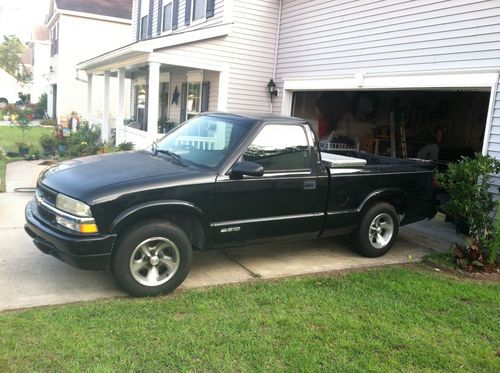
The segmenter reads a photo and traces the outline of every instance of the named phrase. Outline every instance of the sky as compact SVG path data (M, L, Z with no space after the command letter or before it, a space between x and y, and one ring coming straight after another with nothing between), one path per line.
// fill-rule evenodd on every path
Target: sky
M30 41L31 29L34 24L44 24L45 15L48 13L49 4L49 0L0 0L0 41L3 40L3 35L8 35L12 34L16 35L24 42Z

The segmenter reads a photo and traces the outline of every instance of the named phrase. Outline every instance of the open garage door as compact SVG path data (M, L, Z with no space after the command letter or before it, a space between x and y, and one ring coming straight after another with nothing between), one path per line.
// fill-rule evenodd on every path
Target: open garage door
M428 90L382 90L364 91L347 90L325 91L297 91L293 93L292 115L307 119L323 142L339 148L354 148L374 154L385 155L402 158L422 158L445 163L456 160L464 155L469 156L482 150L490 96L490 90L440 89Z

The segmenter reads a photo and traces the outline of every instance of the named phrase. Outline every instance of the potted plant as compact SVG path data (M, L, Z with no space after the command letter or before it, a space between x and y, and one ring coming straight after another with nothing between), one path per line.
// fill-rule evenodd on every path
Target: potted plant
M170 131L171 129L175 127L175 122L170 121L168 118L164 117L160 117L158 121L158 132L161 133L166 133Z
M18 148L18 153L20 157L24 157L29 154L30 149L29 145L22 142L21 142L16 143L16 144Z
M458 221L462 220L466 222L468 231L467 233L472 239L472 244L477 246L483 251L488 251L492 247L494 235L494 221L492 213L495 207L495 203L492 195L490 191L492 175L500 173L500 161L490 156L485 156L479 153L473 158L463 157L459 162L450 164L446 172L438 175L438 181L441 187L449 194L450 200L443 205L444 212L451 215ZM489 254L492 255L491 249Z

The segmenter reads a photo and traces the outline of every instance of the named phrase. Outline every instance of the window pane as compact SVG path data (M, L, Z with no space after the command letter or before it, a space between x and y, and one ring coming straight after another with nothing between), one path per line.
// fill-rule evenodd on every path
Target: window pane
M190 83L188 85L188 89L187 104L186 106L187 112L196 113L200 112L201 96L201 83Z
M163 17L163 31L166 31L171 30L172 16L172 3L171 3L164 6Z
M176 130L164 138L158 145L158 150L168 150L177 154L186 160L202 166L211 167L216 167L234 148L240 144L242 139L255 122L247 119L237 120L231 119L231 121L224 118L201 116L186 122Z
M244 160L251 161L262 165L265 171L281 171L305 169L310 168L309 154L307 138L303 128L296 125L266 125L257 136L252 143L244 153Z
M143 16L141 22L141 39L146 39L147 37L147 32L148 16Z
M193 20L197 20L205 17L206 7L206 0L194 0L193 3Z

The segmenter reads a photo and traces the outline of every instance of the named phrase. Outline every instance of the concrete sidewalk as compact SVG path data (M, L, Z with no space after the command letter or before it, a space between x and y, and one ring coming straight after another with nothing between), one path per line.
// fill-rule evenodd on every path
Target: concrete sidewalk
M204 252L195 252L192 270L181 288L194 288L250 281L349 269L412 262L420 259L438 245L414 234L411 229L404 227L394 248L382 258L364 258L351 250L349 239L345 237L310 240L236 248L231 250ZM108 272L92 272L79 270L65 264L50 256L42 254L33 244L30 237L24 232L24 206L33 197L33 193L17 193L9 192L0 194L0 283L0 310L4 310L121 296L125 295L117 286ZM10 188L33 186L34 175L39 169L37 164L9 164L7 179Z

